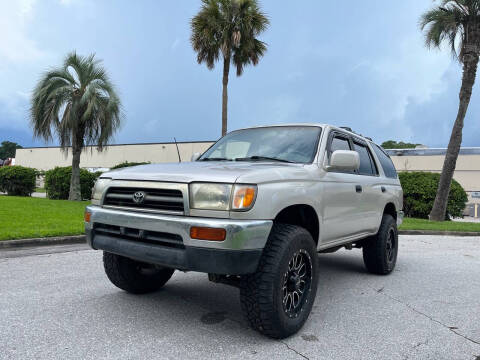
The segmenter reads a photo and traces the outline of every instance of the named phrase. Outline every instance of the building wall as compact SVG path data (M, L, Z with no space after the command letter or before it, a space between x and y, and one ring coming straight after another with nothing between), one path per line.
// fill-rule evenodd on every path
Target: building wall
M454 175L454 179L460 183L469 196L469 203L476 203L480 204L480 199L476 198L472 198L471 193L480 191L480 155L464 155L460 154L458 158L456 168ZM403 156L391 156L397 171L421 171L436 172L440 173L442 169L445 155L419 155L409 156L405 155Z
M157 144L139 144L117 145L106 146L103 152L98 152L95 147L88 147L82 152L80 164L82 168L109 168L125 161L134 162L150 162L154 163L169 162L178 162L178 158L177 149L175 143L159 143ZM72 161L71 152L66 154L61 151L59 147L45 147L43 148L30 148L18 149L16 152L16 164L41 170L48 170L58 166L70 166ZM202 153L214 142L183 142L178 144L180 155L182 161L190 161L192 154L196 152Z
M107 146L103 152L98 152L95 147L89 147L81 154L81 168L109 168L125 161L134 162L150 162L154 163L169 162L178 162L178 157L175 143L157 143L155 144L132 144ZM426 149L424 150L389 150L392 159L397 171L420 171L441 172L445 155L438 155L438 153L444 153L446 149ZM480 204L480 199L471 197L472 192L480 192L480 148L463 148L459 156L454 177L464 188L469 196L469 203L475 203ZM45 147L43 148L32 148L18 149L16 153L16 164L43 170L48 170L58 166L71 166L71 153L67 154L62 153L58 147ZM178 143L181 159L188 162L194 152L204 152L213 142L184 142Z

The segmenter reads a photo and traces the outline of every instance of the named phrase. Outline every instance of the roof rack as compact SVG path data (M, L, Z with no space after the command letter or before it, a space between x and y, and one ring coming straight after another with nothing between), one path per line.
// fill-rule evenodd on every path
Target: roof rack
M372 138L365 136L354 131L349 127L343 126L340 127L340 128L353 133L363 137L368 140L373 142Z

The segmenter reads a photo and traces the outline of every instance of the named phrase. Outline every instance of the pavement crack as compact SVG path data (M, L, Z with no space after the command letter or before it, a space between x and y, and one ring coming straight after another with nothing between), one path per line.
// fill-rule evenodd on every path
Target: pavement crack
M280 340L280 342L286 346L288 350L292 351L298 355L305 359L310 360L308 357L299 352L295 349L289 346L287 342L283 341Z
M424 340L426 341L419 342L414 345L413 348L414 351L417 352L417 350L419 347L427 345L429 341L429 339ZM411 354L408 354L404 355L402 360L407 360L409 359Z
M418 344L415 344L413 348L415 349L415 350L421 346L427 345L429 341L429 339L426 339L425 341L417 343Z
M461 337L468 341L480 346L480 342L458 332L457 330L458 328L453 326L449 326L427 314L422 312L411 305L396 298L388 294L383 291L379 291L379 289L371 288L379 294L384 296L401 304L405 306L414 312L440 325L456 335Z
M284 341L279 340L279 342L286 346L287 349L295 353L299 356L305 359L310 360L309 358L290 346ZM226 311L224 315L226 319L236 323L240 325L245 328L248 328L240 321L236 319L229 317L227 312ZM178 296L184 301L188 303L193 303L192 299L189 298L183 295L179 294ZM195 304L201 309L209 311L210 309L198 304Z

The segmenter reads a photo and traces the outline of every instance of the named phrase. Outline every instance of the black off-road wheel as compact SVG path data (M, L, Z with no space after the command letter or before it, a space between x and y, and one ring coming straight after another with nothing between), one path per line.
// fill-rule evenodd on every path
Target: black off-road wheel
M104 252L103 257L104 268L107 276L112 283L119 288L133 294L143 294L153 292L159 290L171 277L175 270L141 262L115 254Z
M275 224L265 247L256 273L242 277L240 288L240 293L242 309L249 323L254 329L267 336L279 339L285 338L299 331L306 321L312 309L317 290L318 262L316 246L309 232L298 226L283 224Z
M392 272L395 267L398 253L398 233L396 221L393 216L384 213L378 233L374 236L364 240L363 245L363 255L364 263L368 271L374 274L382 275L386 275Z

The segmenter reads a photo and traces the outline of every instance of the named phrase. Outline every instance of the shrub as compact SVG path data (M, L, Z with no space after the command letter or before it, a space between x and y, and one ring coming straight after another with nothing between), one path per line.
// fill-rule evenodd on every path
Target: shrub
M404 194L404 207L405 215L409 217L422 218L428 219L428 215L432 209L437 190L440 177L439 173L419 172L400 172L399 176L402 186ZM446 219L449 219L449 216L456 217L461 217L468 198L466 193L460 184L453 179L448 199Z
M35 189L36 185L36 181L37 171L31 168L19 166L8 166L0 168L0 191L5 192L9 195L24 196L30 196Z
M150 164L150 162L130 162L127 161L120 163L109 169L112 170L118 169L122 168L135 166L142 165Z
M97 171L93 173L92 174L94 178L94 182L95 181L104 173L101 171Z
M70 186L72 167L57 167L51 170L50 170L45 173L45 189L49 199L68 199ZM84 169L80 169L80 182L82 199L91 199L91 192L97 177L95 173L91 173Z

